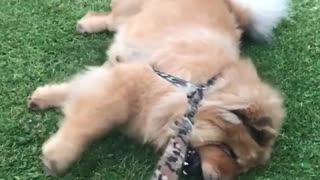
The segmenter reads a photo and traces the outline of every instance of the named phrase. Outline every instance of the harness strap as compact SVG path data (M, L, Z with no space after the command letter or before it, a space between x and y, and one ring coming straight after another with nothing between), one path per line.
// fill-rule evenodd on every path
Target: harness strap
M175 122L175 135L171 137L165 149L163 154L160 159L151 180L177 180L181 171L181 169L186 158L187 151L191 134L195 113L196 113L200 102L203 98L203 90L214 84L216 78L209 79L207 83L202 85L195 85L182 79L173 76L159 71L154 70L157 74L171 83L178 87L184 87L192 89L187 95L188 101L188 108L184 116L179 119Z
M196 89L200 89L204 90L209 88L209 86L213 85L215 83L216 79L216 77L213 77L208 80L205 84L201 84L197 85L190 82L186 81L182 79L171 75L157 70L154 70L159 76L165 79L174 85L178 87L182 87L191 89L192 90Z

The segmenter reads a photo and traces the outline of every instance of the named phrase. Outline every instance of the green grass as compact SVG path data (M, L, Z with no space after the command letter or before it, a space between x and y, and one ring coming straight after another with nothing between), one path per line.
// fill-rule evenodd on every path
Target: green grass
M44 113L30 113L26 107L26 98L36 86L52 81L62 80L66 77L73 74L87 65L98 65L105 61L105 49L111 41L111 33L96 34L83 36L76 33L74 27L77 20L89 10L101 10L108 8L106 0L0 0L0 179L10 180L49 179L43 175L39 158L41 143L56 130L56 122L61 115L55 111L51 111ZM243 175L239 178L245 180L256 179L289 180L294 179L315 180L320 179L320 37L320 0L294 0L290 19L282 24L276 31L274 41L270 44L245 43L243 48L245 53L252 57L260 73L265 79L279 87L286 98L287 118L280 136L275 146L272 160L266 165ZM150 147L144 147L115 132L112 136L107 137L92 146L81 161L76 163L64 179L89 179L132 180L147 179L152 171L157 158Z

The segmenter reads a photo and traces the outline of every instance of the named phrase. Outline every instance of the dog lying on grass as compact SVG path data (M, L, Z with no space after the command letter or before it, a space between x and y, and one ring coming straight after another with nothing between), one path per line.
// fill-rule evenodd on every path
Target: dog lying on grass
M28 99L29 108L46 109L53 106L62 108L64 116L58 131L42 145L42 162L52 174L59 174L67 170L71 163L79 158L90 142L106 134L116 126L125 125L124 133L139 140L143 143L150 143L158 150L162 150L174 132L174 121L183 115L187 108L186 89L177 88L157 75L152 68L178 77L196 84L205 82L212 77L217 76L217 82L205 92L203 101L195 116L195 122L192 134L191 144L200 154L204 179L230 179L241 172L264 163L269 159L274 141L280 129L284 116L281 97L275 89L260 79L251 61L240 56L239 43L243 31L249 32L254 38L269 39L273 28L285 17L288 4L287 0L118 0L112 0L112 12L106 13L90 12L77 22L77 30L82 33L92 33L108 30L116 31L115 40L107 52L109 59L103 66L90 68L65 82L38 87ZM234 153L237 159L232 159L218 144L226 144Z

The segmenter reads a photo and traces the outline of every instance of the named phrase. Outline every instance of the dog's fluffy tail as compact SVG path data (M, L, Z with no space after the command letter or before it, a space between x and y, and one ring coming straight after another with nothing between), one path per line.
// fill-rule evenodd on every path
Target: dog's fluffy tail
M280 23L282 19L287 18L290 0L227 0L230 4L231 8L234 12L239 22L241 27L250 34L253 38L261 40L270 40L272 36L272 32L275 27Z

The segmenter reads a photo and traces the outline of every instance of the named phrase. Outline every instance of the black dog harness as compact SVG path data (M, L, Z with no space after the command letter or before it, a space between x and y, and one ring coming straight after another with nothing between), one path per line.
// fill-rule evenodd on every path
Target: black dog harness
M189 145L190 138L195 114L197 111L200 102L203 98L203 91L207 89L216 82L216 77L209 79L206 84L196 85L187 81L159 71L155 70L158 75L178 87L190 88L190 92L187 94L188 104L188 108L183 117L175 121L175 135L171 137L165 150L159 161L155 171L152 177L152 180L177 180L181 171L186 175L190 169L196 168L197 166L200 167L200 158L196 151L193 150Z

